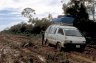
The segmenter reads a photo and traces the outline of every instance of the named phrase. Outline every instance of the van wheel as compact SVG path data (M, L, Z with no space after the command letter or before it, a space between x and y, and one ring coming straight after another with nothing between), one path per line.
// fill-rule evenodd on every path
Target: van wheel
M46 40L45 43L46 46L50 45L49 44L48 40Z
M80 52L83 52L85 50L85 46L83 46L80 48Z
M57 51L61 51L62 49L61 45L59 44L61 43L57 43L56 46Z

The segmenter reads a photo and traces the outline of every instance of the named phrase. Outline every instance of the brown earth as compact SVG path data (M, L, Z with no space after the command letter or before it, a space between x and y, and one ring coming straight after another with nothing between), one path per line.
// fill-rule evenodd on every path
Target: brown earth
M4 34L0 34L0 63L96 63L96 49L93 47L96 47L92 45L92 47L89 47L89 45L87 46L86 47L84 51L85 52L80 52L73 50L63 51L61 52L57 51L55 47L53 46L46 46L41 44L41 37L40 35L36 36L29 36L31 37L27 36L20 35Z

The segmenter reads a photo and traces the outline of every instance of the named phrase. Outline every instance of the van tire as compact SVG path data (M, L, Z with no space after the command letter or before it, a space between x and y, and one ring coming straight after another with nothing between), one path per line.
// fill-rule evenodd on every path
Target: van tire
M59 42L57 42L56 47L57 51L61 51L62 49L62 48Z
M80 48L80 52L83 52L85 50L85 46L83 46Z

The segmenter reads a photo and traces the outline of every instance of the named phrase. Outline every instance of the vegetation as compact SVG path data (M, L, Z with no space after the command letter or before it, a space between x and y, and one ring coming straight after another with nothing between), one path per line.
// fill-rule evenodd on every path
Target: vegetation
M47 18L37 19L39 18L34 18L35 13L36 14L34 9L29 8L25 8L21 13L23 16L29 19L28 22L28 24L23 22L13 26L9 29L2 31L3 32L7 33L20 34L26 34L24 35L29 34L27 35L31 34L35 34L33 35L39 34L43 31L45 31L47 27L51 24L51 21L50 20L52 19L52 15L50 13L48 16L48 20Z
M36 14L34 9L31 9L31 8L25 8L22 12L21 14L25 17L27 17L30 20L27 22L32 23L32 20L34 20L34 16ZM31 21L30 21L31 20Z
M95 6L95 1L93 0L70 0L70 2L66 4L63 4L63 8L62 8L65 14L66 15L70 15L74 17L75 19L73 23L73 25L77 27L83 34L85 37L92 37L90 38L96 37L96 32L95 34L96 30L93 28L96 27L96 23L94 18L95 10L94 12L95 9L94 4ZM91 15L93 15L93 20L90 20L89 18L91 12ZM88 4L89 2L90 4L91 5Z
M40 34L42 32L40 31L45 31L47 27L51 24L51 22L45 18L40 19L42 20L35 18L33 22L32 20L33 24L28 24L23 22L19 24L12 26L10 29L2 31L3 32L17 34Z

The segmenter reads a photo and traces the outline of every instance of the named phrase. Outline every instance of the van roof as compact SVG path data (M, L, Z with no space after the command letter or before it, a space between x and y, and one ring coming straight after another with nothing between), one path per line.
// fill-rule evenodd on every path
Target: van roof
M50 26L54 27L59 28L57 27L62 28L72 28L77 29L77 28L73 26L69 26L63 25L54 24Z

